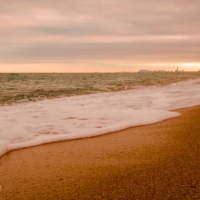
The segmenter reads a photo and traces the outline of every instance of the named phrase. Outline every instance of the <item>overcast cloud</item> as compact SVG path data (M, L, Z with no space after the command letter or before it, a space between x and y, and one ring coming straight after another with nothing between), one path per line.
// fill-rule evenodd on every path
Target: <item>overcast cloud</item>
M148 64L155 63L178 63L191 62L200 63L200 2L199 0L171 0L167 1L153 0L73 0L63 0L56 1L50 0L41 0L35 1L19 0L15 1L11 0L0 0L0 64L12 64L57 63L73 63L71 62L84 63L91 62L95 65L95 61L108 62L111 60L127 60L133 63L144 63Z

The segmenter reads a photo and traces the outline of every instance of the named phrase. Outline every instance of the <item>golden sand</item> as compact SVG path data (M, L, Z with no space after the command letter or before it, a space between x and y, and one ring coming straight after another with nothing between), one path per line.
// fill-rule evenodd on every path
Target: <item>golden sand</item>
M0 200L45 200L54 199L58 200L75 199L79 200L84 199L97 199L101 200L128 199L149 200L156 199L161 200L170 199L168 200L200 199L200 106L196 107L179 110L183 116L151 125L131 128L114 133L92 138L55 143L14 151L7 154L0 158Z

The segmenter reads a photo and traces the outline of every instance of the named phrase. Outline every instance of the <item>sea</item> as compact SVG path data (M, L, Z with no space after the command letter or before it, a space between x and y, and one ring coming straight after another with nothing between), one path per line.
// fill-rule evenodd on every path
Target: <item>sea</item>
M0 156L12 150L54 142L91 137L121 130L130 127L156 123L171 118L180 116L176 109L199 105L200 103L200 72L168 72L159 71L155 72L133 73L123 72L125 73L0 73Z

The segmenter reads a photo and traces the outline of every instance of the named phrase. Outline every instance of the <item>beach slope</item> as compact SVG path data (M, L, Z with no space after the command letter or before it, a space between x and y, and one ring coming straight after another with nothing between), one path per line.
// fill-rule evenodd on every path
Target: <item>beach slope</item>
M181 117L170 119L156 124L131 128L118 132L92 138L69 141L49 144L10 152L0 158L0 186L1 184L0 197L1 200L15 200L40 199L44 200L55 199L63 200L70 199L128 199L126 200L135 199L163 199L200 199L200 122L200 106L178 110L182 115Z

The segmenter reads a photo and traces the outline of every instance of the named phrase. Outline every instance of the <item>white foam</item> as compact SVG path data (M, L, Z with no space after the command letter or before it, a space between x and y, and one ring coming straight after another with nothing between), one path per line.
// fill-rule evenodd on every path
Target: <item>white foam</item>
M77 96L54 99L31 103L26 103L17 105L0 107L0 156L11 150L22 148L58 141L89 137L90 137L120 130L130 127L135 126L155 123L169 118L181 116L179 113L170 111L170 110L175 109L192 106L200 104L200 84L194 84L200 80L191 80L177 83L162 87L158 86L146 87L134 90L109 93L104 93L89 95Z

